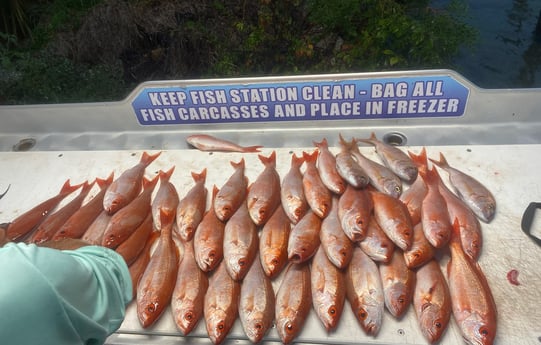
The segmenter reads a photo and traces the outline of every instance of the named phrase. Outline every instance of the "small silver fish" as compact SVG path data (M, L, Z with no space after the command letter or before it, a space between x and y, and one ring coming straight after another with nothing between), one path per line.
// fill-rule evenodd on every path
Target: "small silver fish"
M374 132L373 131L368 139L355 139L358 141L370 144L375 147L376 152L386 166L394 172L399 177L407 182L411 183L416 179L418 172L418 168L406 153L394 146L385 143L385 142L378 140Z
M474 178L461 171L454 168L449 165L444 155L440 152L440 161L429 159L439 167L448 172L449 176L449 179L457 194L468 206L483 222L488 223L494 218L496 207L496 201L493 195L487 188Z
M388 168L380 164L369 159L362 154L358 148L356 140L354 139L351 145L351 153L358 163L366 173L370 180L371 185L381 192L385 193L394 197L398 198L402 192L402 181Z
M336 156L336 167L339 174L343 178L351 185L356 188L364 188L371 181L364 170L353 157L351 153L351 143L346 142L343 137L339 135L340 140L339 142L341 150Z

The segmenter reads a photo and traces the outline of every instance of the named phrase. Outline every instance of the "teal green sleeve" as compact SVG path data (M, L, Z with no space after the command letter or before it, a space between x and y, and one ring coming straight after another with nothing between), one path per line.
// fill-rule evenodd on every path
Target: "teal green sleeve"
M62 251L30 245L9 243L0 249L0 344L53 344L57 345L92 344L103 344L108 336L119 328L124 318L126 305L130 302L132 292L131 281L128 269L122 257L112 250L96 246L89 246L70 251Z

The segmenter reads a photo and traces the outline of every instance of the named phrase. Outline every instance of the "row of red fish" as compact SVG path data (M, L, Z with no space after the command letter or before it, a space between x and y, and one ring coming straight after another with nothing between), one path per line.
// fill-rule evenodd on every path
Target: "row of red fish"
M449 172L451 182L461 199L445 187L434 168L429 170L425 151L412 160L399 149L384 144L373 137L361 141L374 144L384 166L361 155L355 139L348 143L340 136L341 151L335 156L328 148L326 140L315 144L318 149L311 154L304 152L302 158L293 154L290 170L281 181L276 169L274 151L269 157L259 156L265 168L250 187L244 173L244 160L232 164L235 171L220 189L214 187L211 208L205 213L207 193L205 186L206 172L192 173L195 185L181 200L170 180L173 168L150 180L143 178L145 169L158 156L144 153L139 164L127 170L118 179L96 180L102 191L81 208L82 202L94 183L84 183L79 195L59 210L48 215L61 200L80 186L71 186L68 181L57 196L37 206L32 214L19 217L8 226L7 234L10 239L36 242L65 237L81 237L89 242L115 248L128 262L135 286L139 318L143 327L151 326L170 303L178 326L187 335L204 313L208 333L214 344L222 341L239 314L247 336L255 342L260 339L275 321L283 343L289 343L300 331L313 300L314 309L327 329L335 328L346 298L366 333L376 335L381 325L384 304L398 318L413 301L423 333L431 343L439 339L449 320L451 304L465 337L482 337L487 344L493 339L496 325L495 309L486 280L475 261L481 245L479 222L462 200L466 201L482 220L491 221L496 205L490 193L475 180L448 165L443 157L433 162ZM446 244L452 249L448 275L449 289L433 253ZM275 295L270 282L289 264L280 288ZM474 305L480 295L470 296L462 290L485 291L484 306ZM413 184L402 195L402 180ZM159 176L161 183L155 197L151 198ZM173 234L178 234L181 245L174 246ZM157 243L151 257L151 248L157 239ZM453 237L451 219L455 220ZM468 279L459 278L466 271ZM486 323L478 328L479 320ZM301 172L303 162L307 167ZM422 178L416 178L418 170Z

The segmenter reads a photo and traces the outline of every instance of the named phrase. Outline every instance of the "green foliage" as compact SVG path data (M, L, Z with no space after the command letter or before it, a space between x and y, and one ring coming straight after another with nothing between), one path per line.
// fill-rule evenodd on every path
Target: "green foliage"
M38 49L44 47L54 36L58 31L75 31L80 25L81 20L86 13L94 6L103 1L101 0L52 0L45 4L41 5L40 9L41 13L41 20L33 30L33 48Z
M21 3L32 2L40 6L40 15L31 26L32 40L23 41L18 32L0 32L0 104L96 101L118 100L130 92L133 86L126 75L140 83L148 78L171 79L195 78L354 72L450 67L453 58L461 47L473 42L476 33L461 20L467 11L464 0L455 0L445 9L431 9L429 0L287 0L277 1L205 0L195 3L179 0L129 0L130 8L142 18L135 18L138 32L118 42L128 42L119 51L126 51L133 60L132 65L121 66L120 55L114 65L84 64L73 57L57 56L49 44L60 33L70 32L73 37L92 8L105 0L8 0ZM163 9L174 11L174 7L181 10L174 13L177 24L155 22L148 10ZM116 13L115 2L110 2L111 13ZM134 70L143 71L134 78Z
M453 1L450 9L435 11L428 7L424 1L416 1L404 3L392 0L366 0L348 2L351 7L348 12L355 13L355 21L341 21L338 33L346 41L345 48L335 54L335 64L338 70L358 69L367 70L432 68L448 67L453 57L461 46L473 42L475 35L474 31L460 20L460 12L465 8L458 6L459 1ZM327 21L322 21L318 11L311 17L314 22L329 27ZM314 0L314 5L321 9L326 1ZM337 15L332 13L332 6L324 9L332 19ZM319 68L327 68L323 63ZM344 12L344 8L340 8L340 13Z
M30 34L31 30L26 10L29 2L28 0L2 0L0 3L0 30L5 34L26 36ZM4 39L1 36L0 39Z
M119 100L126 96L127 91L122 79L122 71L120 66L112 66L100 65L92 66L78 65L65 58L39 53L21 52L7 53L3 51L1 56L0 75L0 103L5 104L46 103L53 103L105 101Z

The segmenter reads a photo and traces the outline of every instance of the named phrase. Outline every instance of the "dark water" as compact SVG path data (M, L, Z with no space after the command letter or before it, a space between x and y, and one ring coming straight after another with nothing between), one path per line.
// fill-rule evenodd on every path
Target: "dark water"
M497 0L467 0L468 7L466 17L467 22L478 31L478 40L471 49L465 49L455 61L455 70L463 75L475 84L484 88L528 88L541 87L541 33L536 37L534 32L541 9L541 0L515 0L511 1ZM433 5L440 6L450 1L436 0Z

